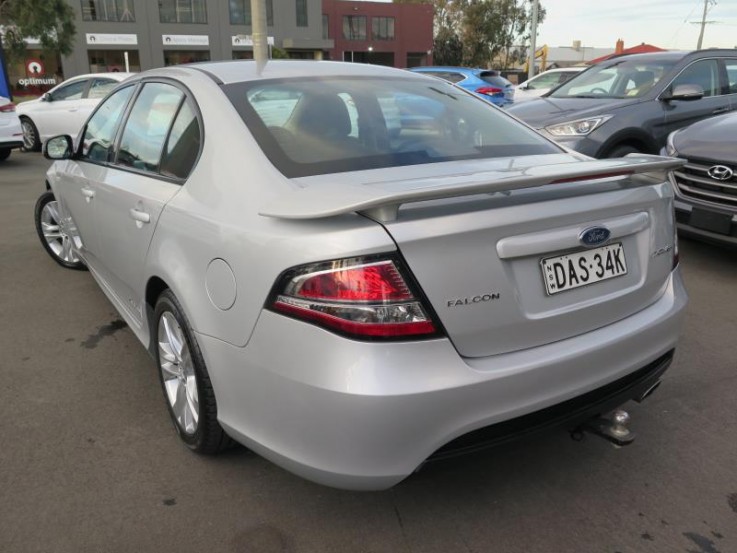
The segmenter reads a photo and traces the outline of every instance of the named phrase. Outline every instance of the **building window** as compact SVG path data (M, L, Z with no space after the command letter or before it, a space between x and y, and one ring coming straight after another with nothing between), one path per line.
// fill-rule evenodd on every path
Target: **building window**
M308 27L308 21L307 0L296 0L296 23L297 27Z
M395 21L394 17L372 17L372 34L374 40L394 40L395 36L394 31L394 27Z
M230 21L231 25L241 25L250 26L252 25L251 2L250 0L229 0ZM266 10L267 26L273 27L273 0L266 0Z
M133 0L82 0L82 17L84 21L133 22L135 21Z
M343 38L349 40L366 40L367 36L366 31L366 16L343 16Z
M329 27L329 17L327 14L323 14L322 17L322 38L326 40L330 38Z
M161 23L207 23L206 0L158 0Z
M230 21L231 25L245 25L249 26L252 24L251 15L251 0L229 0Z

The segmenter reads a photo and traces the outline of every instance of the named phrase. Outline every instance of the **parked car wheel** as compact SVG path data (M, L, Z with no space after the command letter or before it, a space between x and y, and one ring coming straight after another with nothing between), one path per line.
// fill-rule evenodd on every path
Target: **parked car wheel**
M5 160L9 157L11 153L11 149L9 148L3 148L5 149L0 149L0 161L4 161Z
M23 134L24 149L28 151L40 151L41 143L38 131L33 121L26 117L21 117L21 123Z
M52 192L45 192L37 201L34 215L36 230L43 246L47 252L57 263L66 268L77 270L87 270L85 265L74 250L73 245L74 238L68 233L69 223L63 221L59 211L59 206Z
M609 158L616 158L623 157L628 154L633 153L639 153L642 151L637 148L629 145L622 145L618 146L611 150L607 156Z
M225 433L217 420L217 406L214 391L201 352L190 325L177 299L169 289L161 294L156 304L155 313L156 360L159 367L159 376L169 412L175 427L182 441L191 449L201 454L212 454L220 452L234 443Z

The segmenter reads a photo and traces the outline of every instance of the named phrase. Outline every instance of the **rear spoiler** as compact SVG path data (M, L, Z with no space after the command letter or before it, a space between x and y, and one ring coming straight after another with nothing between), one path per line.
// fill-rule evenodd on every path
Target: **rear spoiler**
M504 170L481 172L441 177L375 182L362 184L330 183L309 186L283 195L260 210L260 215L285 219L314 219L355 212L362 213L377 221L388 222L395 220L401 205L405 203L515 190L550 184L559 184L632 175L638 173L660 173L665 181L665 172L682 166L687 162L681 159L641 154L631 154L624 158L583 161Z

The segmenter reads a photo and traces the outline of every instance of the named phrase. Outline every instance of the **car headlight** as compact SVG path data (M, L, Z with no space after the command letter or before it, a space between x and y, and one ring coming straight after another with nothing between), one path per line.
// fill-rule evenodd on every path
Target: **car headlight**
M612 115L605 115L595 117L577 120L555 125L545 127L545 130L554 136L565 137L578 137L587 135L607 121L612 118Z
M678 152L674 144L674 136L679 132L678 130L670 133L667 139L665 151L666 151L666 155L674 157L678 157Z

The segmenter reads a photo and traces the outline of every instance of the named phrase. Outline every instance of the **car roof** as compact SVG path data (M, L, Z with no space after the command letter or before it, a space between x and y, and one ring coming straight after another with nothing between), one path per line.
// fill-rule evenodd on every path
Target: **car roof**
M375 77L423 78L421 76L399 69L384 66L344 62L308 60L269 60L259 73L258 64L253 60L234 60L186 64L150 70L136 75L140 78L151 76L163 76L176 77L185 73L190 75L206 73L220 84L269 79L354 76Z
M687 57L697 58L695 59L712 57L716 55L721 56L733 56L737 55L737 50L723 49L715 49L710 49L691 51L668 51L648 53L630 54L618 55L601 62L596 65L605 65L614 62L619 62L623 60L640 60L646 62L673 61L678 61Z

